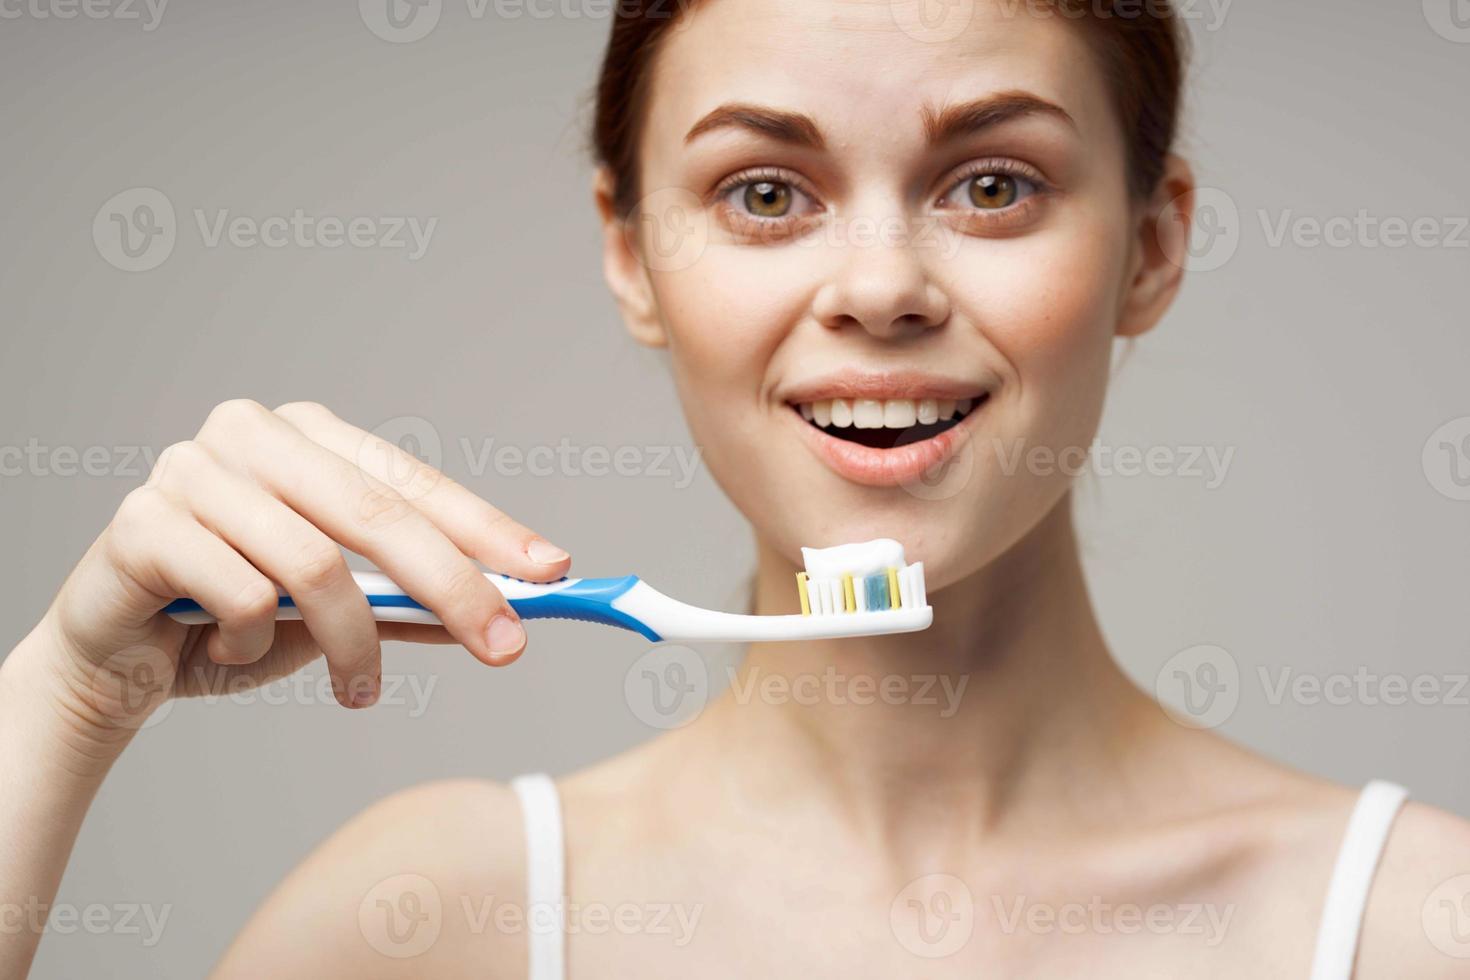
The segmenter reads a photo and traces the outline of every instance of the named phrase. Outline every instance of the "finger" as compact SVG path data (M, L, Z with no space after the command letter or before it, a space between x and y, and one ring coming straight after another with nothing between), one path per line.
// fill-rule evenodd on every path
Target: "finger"
M334 452L400 493L441 529L464 552L497 571L531 581L552 581L566 574L572 562L567 552L514 520L438 470L426 464L398 446L346 422L320 404L295 401L281 406L274 411L313 441Z
M218 623L218 650L241 663L257 659L271 646L278 601L276 586L249 562L154 487L144 486L131 492L120 507L105 536L111 562L130 584L156 597L160 609L175 597L194 598Z
M515 612L481 571L421 512L380 481L310 439L281 418L251 402L232 402L215 409L197 438L218 458L229 462L337 542L370 559L411 596L435 613L457 640L482 662L497 666L514 660L525 647L526 635Z
M381 671L381 650L371 608L354 580L339 546L299 514L249 480L222 465L203 445L193 441L170 446L160 459L155 484L189 510L199 522L238 550L256 567L287 590L326 659L337 699L346 707L365 707L376 701Z
M388 622L378 622L377 627L380 640L406 642L420 644L454 644L457 640L441 626L427 624Z

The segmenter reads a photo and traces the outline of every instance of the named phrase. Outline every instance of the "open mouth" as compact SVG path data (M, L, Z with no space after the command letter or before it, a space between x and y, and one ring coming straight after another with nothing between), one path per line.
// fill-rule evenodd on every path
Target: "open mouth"
M815 428L834 438L874 449L892 449L915 444L934 437L957 425L989 399L988 391L975 398L957 399L860 399L838 398L791 404L792 409Z

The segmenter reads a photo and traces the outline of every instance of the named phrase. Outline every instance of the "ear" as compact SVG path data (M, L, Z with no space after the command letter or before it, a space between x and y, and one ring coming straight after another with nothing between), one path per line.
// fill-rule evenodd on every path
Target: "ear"
M1181 286L1189 250L1189 239L1193 224L1195 181L1189 163L1171 153L1166 159L1164 172L1152 197L1139 210L1135 235L1132 277L1123 301L1117 336L1135 337L1153 328L1171 305Z
M606 165L598 165L593 178L593 194L602 225L603 263L604 278L617 302L626 327L635 340L650 347L667 346L668 338L657 312L657 306L646 268L637 250L636 237L630 233L629 219L618 215L614 200L614 180Z

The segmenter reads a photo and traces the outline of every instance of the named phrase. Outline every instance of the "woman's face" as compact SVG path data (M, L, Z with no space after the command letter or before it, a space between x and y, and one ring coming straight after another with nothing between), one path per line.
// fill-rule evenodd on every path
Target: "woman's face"
M1036 13L1037 4L978 1L962 30L925 31L914 3L841 0L706 0L665 35L654 66L641 141L641 203L626 228L607 234L608 275L635 336L667 347L689 424L711 471L769 546L798 563L799 548L895 536L926 566L931 589L952 583L991 561L1038 523L1066 494L1069 478L1033 451L1088 446L1099 424L1114 337L1151 326L1178 282L1140 242L1140 214L1128 195L1125 144L1107 86L1079 25Z

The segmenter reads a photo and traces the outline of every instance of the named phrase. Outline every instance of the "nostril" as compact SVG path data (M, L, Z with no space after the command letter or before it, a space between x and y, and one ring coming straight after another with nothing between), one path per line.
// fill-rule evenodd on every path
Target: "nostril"
M939 324L920 314L906 314L898 319L898 325L915 332L928 329Z

